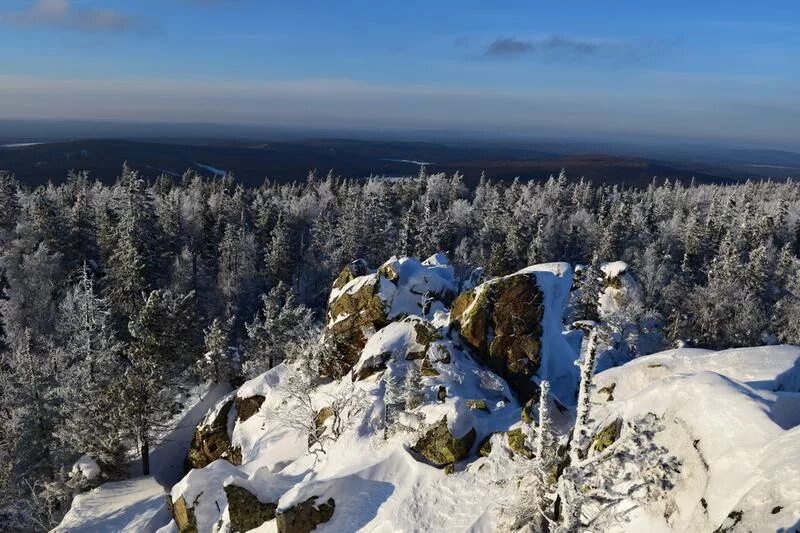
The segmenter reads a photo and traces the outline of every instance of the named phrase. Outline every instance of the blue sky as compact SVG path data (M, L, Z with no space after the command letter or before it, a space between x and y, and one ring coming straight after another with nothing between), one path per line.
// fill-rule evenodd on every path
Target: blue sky
M0 117L220 122L303 127L489 131L538 135L643 135L721 139L800 148L800 13L795 0L756 2L573 0L569 2L441 0L390 2L381 1L149 0L3 0L0 4Z

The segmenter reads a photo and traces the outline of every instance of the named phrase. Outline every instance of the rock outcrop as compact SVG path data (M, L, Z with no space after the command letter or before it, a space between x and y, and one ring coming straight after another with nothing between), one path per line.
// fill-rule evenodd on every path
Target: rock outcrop
M345 268L335 282L328 301L327 321L324 336L351 369L358 361L359 356L367 341L373 334L394 321L406 316L428 317L439 311L445 311L456 291L452 266L441 253L421 262L414 258L392 258L375 271L370 271L363 259L355 261ZM424 346L431 343L424 338L432 333L425 325L420 325L419 339Z
M451 318L464 340L490 369L507 380L509 384L523 402L535 396L537 388L530 378L538 370L541 360L542 319L544 314L543 294L537 285L536 278L533 274L519 273L489 281L460 295L453 303L451 310Z
M318 504L317 501L318 497L312 497L307 500L292 507L279 511L276 516L276 524L278 533L307 533L315 529L319 525L329 521L333 516L335 509L335 501L331 497L325 502Z
M241 450L232 446L230 436L228 432L228 419L231 407L235 404L232 398L224 404L210 423L205 422L200 424L196 429L187 456L187 470L193 468L203 468L218 459L224 459L235 465L241 465Z
M428 429L411 449L423 456L429 463L436 467L443 468L467 457L476 439L476 430L473 428L463 436L459 438L455 437L450 431L447 424L447 418L443 417L440 421Z
M441 338L441 334L427 321L415 316L410 316L390 324L379 332L368 341L370 348L366 352L375 354L368 357L362 357L354 367L352 372L354 381L362 380L385 369L388 361L393 357L409 360L425 360L429 367L428 356L428 351L432 343ZM445 349L435 350L436 354L432 357L439 363L449 359L449 355Z
M258 412L265 399L265 397L261 395L256 395L245 398L236 397L235 402L237 421L241 422L245 421Z
M197 533L198 531L197 525L193 510L191 507L187 506L185 499L182 496L173 502L169 496L167 496L167 503L168 507L171 512L179 533Z
M228 510L232 533L242 533L258 527L265 522L275 518L277 505L274 503L264 503L259 501L257 497L244 488L234 485L226 485L224 489L228 503Z

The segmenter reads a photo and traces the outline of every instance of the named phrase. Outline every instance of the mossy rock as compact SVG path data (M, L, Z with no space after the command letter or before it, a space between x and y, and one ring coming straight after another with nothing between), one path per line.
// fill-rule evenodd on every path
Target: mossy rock
M486 437L480 444L478 450L479 455L484 457L488 457L491 453L492 449L492 442L491 444L492 437L497 433L492 433Z
M344 267L333 284L333 289L341 289L349 282L356 278L369 273L369 268L367 262L363 259L357 259Z
M473 428L460 438L455 437L450 431L447 424L447 417L445 416L437 423L428 429L412 448L416 452L425 458L430 464L439 468L443 468L448 465L454 463L467 457L476 439L476 430Z
M331 407L324 407L319 410L315 417L315 431L316 435L309 435L308 442L309 447L313 445L323 434L325 430L325 422L335 414Z
M516 453L528 459L532 459L534 455L532 450L526 445L526 436L521 428L516 428L507 432L506 436L509 447Z
M544 312L543 294L537 285L535 276L531 274L517 274L489 281L457 297L451 308L451 316L463 339L489 368L505 379L523 403L536 395L537 388L530 378L538 370L541 359L541 349L542 319Z
M614 400L614 392L616 387L616 383L612 383L608 385L599 389L597 394L605 395L606 402L610 402Z
M591 447L595 452L601 452L607 448L619 438L622 424L620 419L617 419L603 428L595 437L592 442Z
M171 513L178 529L179 533L198 533L196 518L192 507L188 507L183 496L179 497L176 501L173 502L170 496L167 496L167 506Z
M420 367L420 374L424 377L436 377L440 375L439 371L432 367L428 359L423 359L422 363Z
M481 399L476 400L466 400L467 407L471 410L478 410L483 411L488 413L490 411L485 400Z
M228 509L232 533L242 533L258 527L264 523L275 518L277 505L274 503L263 503L254 495L244 488L234 485L226 485L224 489L228 502Z
M377 331L389 323L384 303L379 295L381 279L377 274L371 274L353 293L343 291L330 301L327 315L328 323L324 332L325 336L351 367L358 362L361 351L366 344L369 332Z
M330 520L333 516L335 509L335 502L333 498L329 498L325 503L317 504L318 497L314 496L305 501L285 510L278 511L276 515L276 525L278 533L307 533L314 530L317 526Z
M265 397L261 395L256 395L245 398L236 397L235 402L237 420L242 422L248 419L259 411L261 406L265 402Z
M535 404L534 399L529 399L523 406L521 410L521 420L527 424L532 424L534 421L534 417L533 408Z
M379 267L378 272L379 274L393 283L397 284L399 280L400 276L400 265L398 260L396 257L392 257L392 258Z
M229 400L221 409L211 424L197 428L189 448L186 461L187 470L193 468L202 468L218 459L225 459L237 466L241 464L241 450L232 446L228 432L227 423L230 410L234 404L234 400Z

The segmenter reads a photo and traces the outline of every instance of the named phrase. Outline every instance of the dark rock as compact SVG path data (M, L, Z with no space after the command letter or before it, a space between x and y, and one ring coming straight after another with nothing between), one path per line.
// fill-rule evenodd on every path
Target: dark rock
M242 533L258 527L267 521L274 519L277 506L275 503L263 503L254 495L244 488L234 485L226 485L224 489L228 502L228 509L231 525L232 532L237 533Z
M542 319L544 312L543 294L537 285L534 274L517 274L488 281L475 289L463 293L452 303L451 316L463 339L489 368L505 379L524 403L535 396L537 387L530 378L538 370L541 359L541 349Z
M437 400L441 403L442 403L446 400L447 396L447 390L445 386L441 385L438 387L437 394Z
M229 413L234 401L230 400L221 409L212 423L205 426L198 426L191 442L187 457L187 468L202 468L218 459L225 459L235 465L241 465L241 449L232 446L228 433L227 424Z
M315 496L290 508L276 512L276 524L278 533L307 533L315 529L319 525L328 521L332 518L335 508L335 503L332 497L325 502L320 504L315 503L318 497Z
M441 468L467 457L476 439L476 432L474 428L460 438L455 437L448 429L446 415L439 422L428 429L411 449L423 456L428 462L434 466Z
M236 397L235 402L236 412L238 421L245 421L258 412L266 397L259 395L255 395L247 398Z
M185 499L181 496L174 503L168 495L167 498L167 504L168 508L172 514L173 518L180 533L198 533L196 519L194 515L193 508L186 505Z

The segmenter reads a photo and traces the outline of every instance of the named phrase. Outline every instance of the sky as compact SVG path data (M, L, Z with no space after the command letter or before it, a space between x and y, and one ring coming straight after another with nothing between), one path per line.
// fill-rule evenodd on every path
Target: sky
M254 124L277 127L436 131L486 131L513 135L558 136L700 138L800 149L800 13L795 0L737 1L672 0L666 1L599 0L556 2L497 0L356 1L338 0L1 0L0 5L0 119L86 119Z

